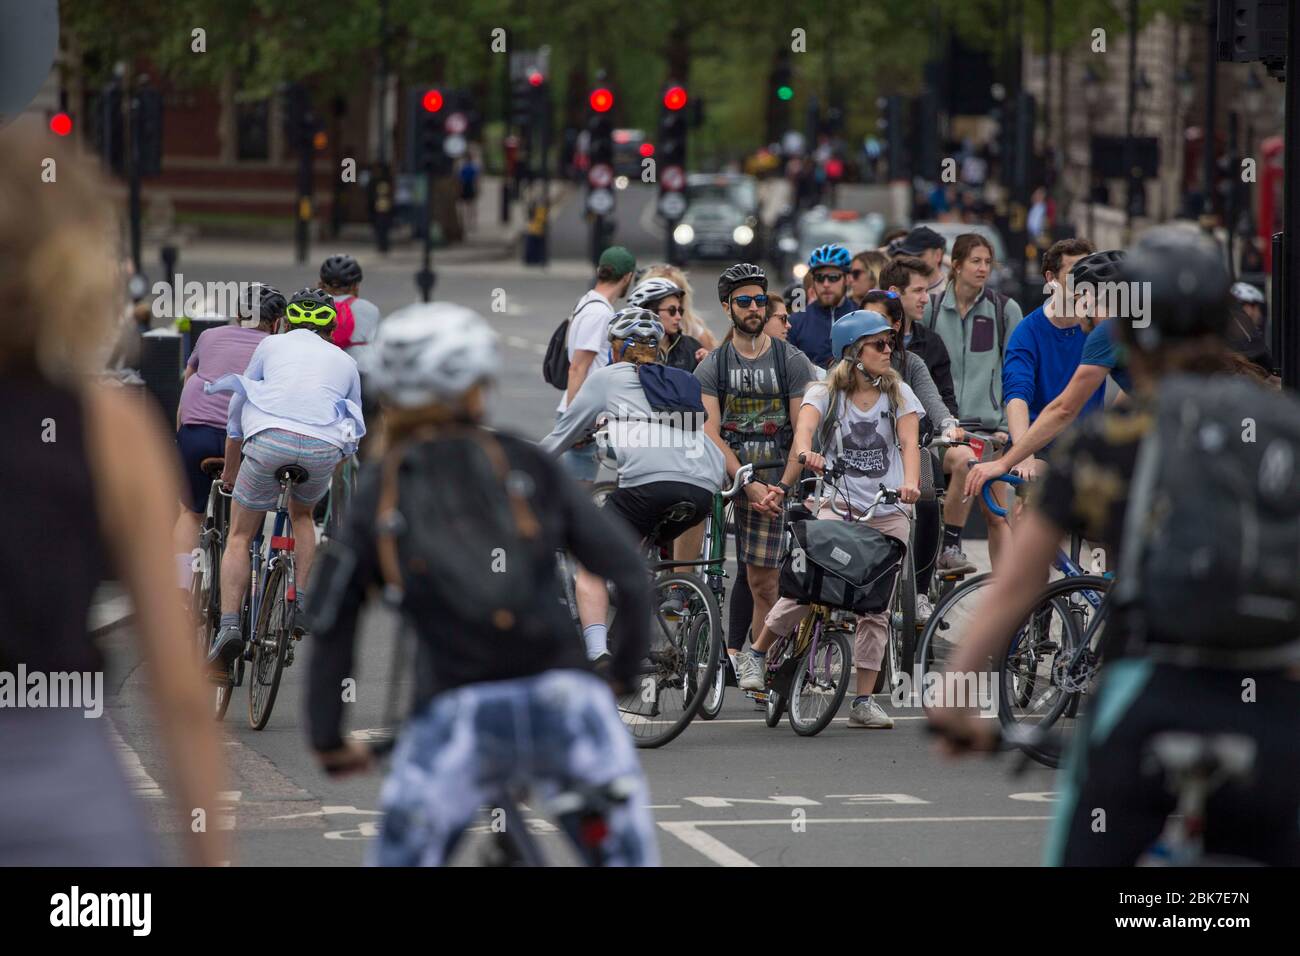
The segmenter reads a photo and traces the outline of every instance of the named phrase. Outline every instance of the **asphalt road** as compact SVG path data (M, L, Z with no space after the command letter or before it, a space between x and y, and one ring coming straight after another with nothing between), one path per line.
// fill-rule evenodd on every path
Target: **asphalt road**
M751 702L731 688L719 720L694 722L683 735L661 750L641 752L651 788L663 862L672 865L1024 865L1038 862L1054 795L1054 774L1036 767L1013 779L1009 758L970 760L958 766L940 761L931 751L919 711L890 708L898 722L892 731L854 731L845 724L846 712L816 739L798 738L785 722L769 730ZM360 863L376 829L379 776L334 782L318 772L306 746L302 708L306 658L287 670L269 727L261 732L250 731L245 719L246 689L241 689L222 727L232 776L219 825L234 828L234 865L350 866ZM504 368L491 406L494 423L535 439L549 431L558 394L540 378L540 361L549 335L590 282L590 267L579 261L556 261L547 271L531 270L498 256L467 263L441 263L436 297L469 305L489 316L506 343ZM111 700L106 708L130 775L167 845L174 849L177 831L166 800L170 784L129 624L109 634ZM388 670L396 635L390 613L380 606L364 616L357 702L349 708L349 729L363 736L380 729L390 693L403 700L405 688L390 686ZM212 245L190 250L182 261L186 279L219 281L261 279L287 290L306 284L311 274L292 265L286 250ZM386 313L414 299L413 255L402 252L386 263L364 256L367 277L362 291ZM474 834L458 862L474 862L482 834Z

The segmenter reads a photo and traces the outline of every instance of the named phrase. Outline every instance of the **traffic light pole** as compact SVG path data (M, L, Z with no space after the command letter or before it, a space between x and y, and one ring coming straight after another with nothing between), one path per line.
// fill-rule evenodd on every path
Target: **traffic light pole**
M433 270L432 253L433 246L432 235L435 179L432 160L425 165L426 199L424 209L424 231L422 251L422 266L416 277L416 282L421 294L421 300L426 303L432 301L433 288L436 282L436 276Z
M305 263L309 256L309 224L312 213L312 143L305 135L299 140L298 198L295 227L295 262L301 265Z

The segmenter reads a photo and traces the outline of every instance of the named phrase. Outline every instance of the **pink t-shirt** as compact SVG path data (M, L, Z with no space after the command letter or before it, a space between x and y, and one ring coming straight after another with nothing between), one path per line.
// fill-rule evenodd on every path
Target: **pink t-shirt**
M186 367L196 370L185 383L180 400L180 421L182 425L206 425L226 429L230 392L205 393L204 385L214 381L229 373L243 374L254 351L268 333L260 330L231 325L206 330L200 336L191 353Z

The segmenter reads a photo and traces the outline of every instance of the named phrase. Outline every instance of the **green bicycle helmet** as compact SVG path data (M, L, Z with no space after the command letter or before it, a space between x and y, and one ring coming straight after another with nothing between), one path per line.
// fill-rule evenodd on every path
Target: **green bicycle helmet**
M284 315L291 326L311 326L321 330L335 324L337 314L333 297L320 289L304 288L293 295L288 302Z

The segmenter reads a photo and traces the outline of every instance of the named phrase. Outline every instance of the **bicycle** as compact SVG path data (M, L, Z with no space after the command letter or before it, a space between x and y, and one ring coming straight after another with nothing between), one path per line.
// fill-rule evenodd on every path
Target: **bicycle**
M989 667L998 676L998 715L1003 727L1030 722L1047 729L1064 716L1076 718L1083 694L1093 688L1101 664L1100 637L1107 614L1106 596L1112 582L1110 576L1087 574L1077 561L1080 541L1074 538L1069 553L1059 549L1053 564L1062 577L1048 584L1009 641L1006 652ZM953 650L960 641L966 625L979 614L983 597L979 592L992 578L988 572L967 580L942 599L923 632L914 664L923 674L942 673ZM1060 754L1042 749L1027 754L1044 765L1056 767ZM981 491L990 510L1002 517L1008 513L992 496L988 485ZM1019 476L1009 474L998 478L1013 487L1024 483Z
M196 643L201 662L206 658L220 626L220 570L229 522L231 494L220 481L224 466L224 457L209 457L201 461L200 468L212 481L203 517L197 545L192 552L189 606L194 622ZM216 720L223 719L230 702L230 694L225 685L219 685L215 693L214 705Z
M800 736L815 736L830 724L845 698L851 677L852 651L848 636L853 615L825 604L813 603L797 628L788 635L776 639L766 654L765 689L760 691L745 690L746 696L764 705L766 726L775 727L786 714L792 730ZM799 484L826 481L831 487L831 509L840 517L857 522L867 521L881 504L892 505L898 501L898 492L882 486L872 502L860 516L852 518L852 505L847 495L834 484L845 471L844 462L838 462L821 477L803 479ZM834 498L838 494L849 503L849 514L845 515L835 507ZM809 511L791 495L786 504L787 514L796 509ZM899 589L895 578L894 593Z
M280 488L267 557L263 558L264 531L260 527L250 546L250 588L242 609L241 630L248 636L244 651L232 664L218 690L226 694L225 706L219 706L218 720L223 717L234 689L242 685L246 664L251 672L248 703L249 726L256 731L264 729L270 718L284 669L293 663L295 637L293 633L296 614L296 588L294 542L288 511L289 494L293 486L307 479L307 472L300 465L281 466L276 473Z

